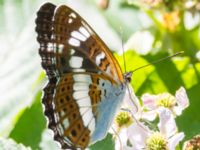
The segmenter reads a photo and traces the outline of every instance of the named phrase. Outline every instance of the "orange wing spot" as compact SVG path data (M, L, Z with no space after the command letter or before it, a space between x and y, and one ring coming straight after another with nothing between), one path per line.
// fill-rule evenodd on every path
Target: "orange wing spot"
M60 117L61 118L65 118L65 117L69 118L69 121L72 120L78 116L78 115L74 113L79 112L79 109L77 105L74 101L71 101L71 102L64 105L60 105L58 108L56 105L55 112L58 112Z
M106 71L108 67L110 64L107 58L105 57L103 60L102 58L99 66L102 70ZM110 65L110 67L111 67L111 66Z
M73 81L73 77L71 73L69 74L63 75L63 78L62 76L60 80L61 84L65 84L70 83Z
M96 56L100 54L102 51L97 47L98 48L94 47L89 50L93 53L91 54L90 55L93 60L96 60Z
M99 80L100 80L98 76L92 75L91 77L93 84L97 84L98 85L99 84Z
M65 93L72 93L73 89L73 79L71 74L67 74L63 76L60 80L56 88L56 96L62 96L67 94Z
M57 86L56 90L55 99L54 97L55 107L55 111L59 113L59 117L61 118L61 123L64 118L68 118L69 120L69 122L73 122L74 119L77 119L77 117L80 117L79 110L79 108L76 102L73 97L73 79L71 74L65 74L60 80Z
M90 48L89 49L88 55L89 53L89 58L92 58L90 59L95 60L97 55L101 53L102 52L100 47L98 46L100 45L95 44L93 40L94 37L92 36L90 36L87 40L88 45L86 45Z
M56 107L60 107L67 104L68 105L72 100L73 102L73 97L71 93L65 93L61 95L56 94L54 99L56 106Z
M95 104L96 104L101 101L101 90L99 89L95 89L97 88L93 85L90 85L89 96L91 97L93 106Z
M63 5L64 6L60 6L57 10L54 18L55 22L54 24L55 32L57 35L62 36L62 40L61 40L63 44L66 44L66 39L67 41L70 37L69 34L71 31L75 31L76 30L80 27L80 22L75 19L71 16L69 14L73 12L67 7ZM73 20L73 23L69 24L68 22L69 20ZM67 23L67 27L66 25Z
M64 136L65 136L70 139L70 141L76 145L76 146L81 148L84 149L86 148L89 143L90 136L88 135L90 135L90 131L86 128L84 126L82 120L78 119L80 120L78 120L72 124L70 122L70 126L66 131L65 129Z
M63 35L63 30L64 32L66 27L64 26L64 22L67 22L68 21L68 17L65 17L69 15L66 14L69 14L69 12L67 13L68 12L60 7L57 11L55 17L55 25L54 23L55 28L55 32L59 35ZM65 14L67 15L65 16L64 16Z
M93 84L90 84L89 89L88 95L90 96L91 101L93 108L92 106L92 111L95 115L96 113L96 107L98 106L96 106L101 100L101 89L98 88L99 80L98 76L92 76L92 80Z
M79 146L85 149L89 143L90 136L90 132L86 127L83 134L82 132L82 135L79 139L77 143Z

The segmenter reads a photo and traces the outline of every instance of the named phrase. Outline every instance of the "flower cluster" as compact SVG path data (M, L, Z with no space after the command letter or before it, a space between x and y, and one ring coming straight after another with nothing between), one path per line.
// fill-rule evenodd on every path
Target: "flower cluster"
M184 147L183 150L199 150L200 148L200 135L196 135L198 136L193 137L191 140L187 141L184 143Z
M146 94L142 95L141 100L142 106L136 96L131 91L131 87L129 87L129 91L127 93L123 107L116 117L115 122L110 130L113 130L112 134L114 135L115 143L115 150L175 150L180 141L184 138L184 132L178 132L175 120L175 116L181 115L182 111L189 106L189 101L185 89L182 87L176 91L175 96L168 93L163 93L156 95Z
M158 28L166 30L166 31L171 32L180 31L182 27L183 23L187 29L187 24L197 26L192 22L199 22L200 2L196 0L127 0L127 4L135 6L142 9L158 27ZM192 16L188 18L192 21L187 21L188 14Z
M167 11L184 10L195 10L199 11L200 9L200 5L199 1L195 0L127 0L128 4L132 4L136 5L140 7L143 7L153 9L158 9L163 11Z

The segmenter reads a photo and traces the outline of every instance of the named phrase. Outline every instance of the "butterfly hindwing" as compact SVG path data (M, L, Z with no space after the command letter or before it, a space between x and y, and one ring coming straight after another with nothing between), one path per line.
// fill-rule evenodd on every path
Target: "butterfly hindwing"
M99 115L97 110L98 106L101 102L101 100L105 99L109 94L108 89L116 87L116 82L108 77L106 77L93 73L94 74L84 73L68 73L63 75L59 81L55 89L56 93L54 98L52 102L53 108L52 106L50 112L54 112L55 122L50 122L49 127L54 130L56 130L55 140L59 141L62 145L63 148L70 147L79 147L83 149L87 147L89 143L93 142L91 138L92 135L96 129L96 125ZM101 85L98 83L101 82Z

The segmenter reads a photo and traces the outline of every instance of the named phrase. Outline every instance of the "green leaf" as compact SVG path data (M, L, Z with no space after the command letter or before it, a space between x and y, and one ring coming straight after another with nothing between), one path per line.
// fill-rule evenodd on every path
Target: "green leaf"
M41 102L41 92L38 92L38 93L35 98L34 102L30 108L26 108L25 110L19 119L14 128L11 132L10 134L10 138L14 139L15 141L19 143L23 143L24 145L29 146L34 149L35 149L39 148L39 144L41 140L41 136L46 124L46 122L43 114Z
M167 89L167 91L173 94L180 86L184 86L184 83L181 77L181 73L178 71L175 63L172 58L171 59L165 60L159 63L153 65L155 68L156 72L158 76L164 84ZM166 53L162 54L164 53L160 53L154 56L150 54L144 57L149 61L147 62L152 62L159 59L167 57L168 55ZM163 92L165 91L161 91L159 92Z
M190 102L190 106L185 110L181 116L176 119L178 127L179 127L179 131L183 131L185 134L186 135L185 140L191 139L194 136L200 133L200 117L199 113L200 99L199 101L200 95L200 84L197 84L191 88L187 90L187 92Z
M166 87L165 85L158 75L155 69L156 69L154 65L148 66L150 67L140 69L134 72L132 77L132 81L131 83L137 95L137 96L141 96L143 93L148 91L149 92L154 93L166 91ZM130 50L125 53L126 62L126 66L127 72L130 71L134 70L142 66L149 64L149 60L144 60L146 59L142 57L137 54L133 51ZM115 55L118 60L120 64L120 66L122 66L123 71L124 69L123 65L124 61L122 56ZM153 59L156 60L158 59Z
M199 78L200 70L200 63L196 63L195 65L191 65L189 57L178 57L168 60L164 61L158 64L150 66L149 68L144 68L135 72L134 72L131 83L133 86L137 96L140 96L145 93L148 92L155 94L162 92L169 92L173 94L182 86L186 88L186 91L188 95L190 103L189 107L184 111L182 115L176 118L177 124L179 131L185 132L185 137L184 141L187 140L200 133L200 127L199 129L200 121L199 109L200 103L200 86L199 82L200 82ZM127 70L129 71L153 61L157 60L161 58L166 57L166 54L149 55L141 57L134 52L130 51L125 53L126 59ZM116 55L116 57L119 61L120 65L123 66L123 57Z
M103 138L103 140L98 142L91 146L90 147L91 150L104 150L102 149L110 150L114 150L114 143L112 139L112 135L110 134L108 134L104 140Z

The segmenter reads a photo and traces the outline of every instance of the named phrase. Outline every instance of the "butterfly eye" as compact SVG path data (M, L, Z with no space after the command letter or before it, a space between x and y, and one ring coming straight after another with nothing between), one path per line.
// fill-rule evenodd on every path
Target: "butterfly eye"
M126 82L130 83L132 78L132 72L129 72L124 74L124 78Z

